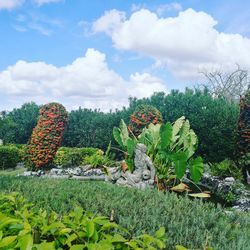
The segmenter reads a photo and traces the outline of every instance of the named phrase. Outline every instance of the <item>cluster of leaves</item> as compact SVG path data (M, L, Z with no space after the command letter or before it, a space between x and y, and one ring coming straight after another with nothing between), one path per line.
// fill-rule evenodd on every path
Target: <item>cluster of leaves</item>
M0 193L0 248L3 249L38 250L68 249L73 250L99 250L122 249L126 250L133 249L166 249L165 240L165 228L160 228L153 236L146 234L134 237L125 229L103 216L96 216L83 210L80 206L76 206L74 210L64 215L59 215L54 212L49 214L43 209L38 210L34 208L32 204L26 202L24 198L16 193L8 194Z
M184 118L186 117L180 117L173 125L169 122L165 124L151 124L143 129L141 134L136 137L130 138L126 123L122 120L120 124L120 128L114 127L113 134L115 139L125 152L125 160L131 172L133 169L133 160L135 147L138 142L145 144L147 147L147 152L156 167L158 178L163 181L167 179L170 175L174 174L181 181L188 167L190 171L191 179L196 182L200 181L203 171L203 161L201 157L194 158L193 156L197 148L198 140L196 135L190 127L189 121Z
M61 104L55 103L50 103L43 106L40 110L40 114L37 125L34 129L30 140L27 147L27 153L26 160L27 164L31 167L39 168L47 166L52 163L53 160L60 145L62 139L62 135L64 131L67 121L67 113L65 109Z
M159 110L154 107L155 106L147 105L140 105L136 107L136 108L132 115L131 114L130 121L128 127L129 130L132 134L136 136L140 135L143 129L143 128L148 127L149 124L156 124L160 123L160 125L163 121L162 115Z
M16 167L17 163L21 161L22 157L22 156L19 149L14 146L8 145L4 146L0 146L0 167L1 169L14 168Z
M211 173L216 176L227 177L233 177L238 180L242 181L243 179L242 172L240 168L231 160L227 159L225 159L225 160L219 163L212 164L210 170L211 168Z
M238 145L238 149L241 156L243 156L250 152L250 90L241 98L240 103L240 114L238 124L239 138Z

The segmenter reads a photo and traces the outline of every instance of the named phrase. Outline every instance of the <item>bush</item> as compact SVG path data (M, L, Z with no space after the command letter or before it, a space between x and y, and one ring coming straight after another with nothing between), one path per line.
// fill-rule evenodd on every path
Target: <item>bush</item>
M37 125L34 129L31 137L30 141L27 146L27 165L31 165L31 167L38 168L49 166L52 162L60 145L67 120L67 113L65 109L61 104L55 103L51 103L43 106L40 110L40 114Z
M231 160L227 159L219 163L215 164L214 163L211 167L211 171L213 175L223 177L234 177L234 178L242 181L243 179L242 173L241 169Z
M152 236L144 234L133 238L129 232L115 223L111 222L107 217L97 216L83 210L80 206L76 206L74 210L67 214L61 215L55 213L47 214L46 211L36 209L26 202L24 198L15 193L11 194L0 194L1 222L0 249L21 249L25 250L38 249L55 249L88 250L94 249L98 250L107 249L125 249L129 250L136 249L165 249L165 229L161 228Z
M21 156L20 150L13 146L0 146L0 168L4 169L11 168L15 168L18 162L22 161L21 160L22 154Z
M63 167L64 168L78 166L82 164L87 164L85 161L86 158L91 156L95 154L98 150L99 149L94 148L76 148L64 147L60 147L55 156L55 158L53 162L55 164Z
M91 182L81 182L73 180L62 180L40 179L20 177L0 176L0 190L7 192L18 191L31 202L48 211L55 211L58 213L64 213L72 210L72 204L76 203L82 206L84 210L89 211L94 214L101 214L108 217L113 214L114 220L127 229L134 235L139 235L146 233L153 235L155 231L162 227L166 227L167 237L167 246L173 250L176 244L181 244L191 249L205 249L206 243L215 249L223 250L234 249L236 250L247 249L250 244L250 214L238 213L232 212L231 216L227 216L222 208L210 203L204 203L199 200L191 200L186 197L179 197L175 194L167 192L166 194L153 190L147 190L143 191L135 189L116 186L106 183L90 181Z
M135 110L133 114L131 115L130 122L128 127L131 132L136 136L137 136L140 134L141 134L143 128L148 126L148 125L152 123L155 124L162 123L163 121L162 115L159 110L154 107L155 106L147 105L139 105Z

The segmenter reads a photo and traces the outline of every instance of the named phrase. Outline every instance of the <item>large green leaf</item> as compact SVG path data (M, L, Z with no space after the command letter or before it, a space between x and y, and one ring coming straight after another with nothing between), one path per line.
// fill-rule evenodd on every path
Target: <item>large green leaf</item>
M86 228L86 233L89 238L92 237L95 231L95 225L93 221L91 220L87 223Z
M15 241L17 237L18 236L8 236L6 237L1 239L0 244L0 248L5 248Z
M127 140L127 151L129 156L132 157L134 154L136 143L136 141L130 138Z
M128 131L127 126L125 123L123 119L122 119L120 123L120 134L122 141L123 145L126 146L127 144L127 140L129 139L129 135Z
M172 155L172 159L174 163L175 173L178 179L180 179L184 176L187 166L187 154L184 152L180 152L176 153Z
M124 147L120 133L120 129L116 127L114 127L113 130L113 134L114 138L118 144L122 147Z
M182 126L185 121L185 116L183 116L181 117L175 121L175 122L173 125L172 142L174 143L177 139L178 137L177 135L179 132Z
M191 178L194 182L198 182L200 180L203 173L204 166L203 163L203 159L200 157L198 157L190 161L189 166L190 164L190 170Z
M160 132L161 124L156 124L155 126L152 122L148 127L148 129L147 130L149 135L150 135L152 141L152 145L153 144L155 145L159 143L160 139Z
M161 128L160 129L160 133L161 145L162 149L166 149L169 144L171 143L172 133L173 129L171 123L165 123L167 124L162 124Z
M19 239L19 243L18 244L20 248L20 250L31 250L33 245L33 237L29 234L27 234L23 236Z

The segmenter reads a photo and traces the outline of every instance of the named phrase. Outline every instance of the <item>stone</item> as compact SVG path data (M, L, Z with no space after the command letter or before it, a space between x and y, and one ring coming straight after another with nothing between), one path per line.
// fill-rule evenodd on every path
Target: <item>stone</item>
M3 141L4 140L0 139L0 145L3 145Z
M32 171L25 171L23 174L23 176L32 176Z
M52 168L49 173L51 175L62 175L63 173L63 169L57 168Z
M235 179L232 177L227 177L223 180L227 183L234 184L235 183Z
M132 174L129 170L124 172L120 170L116 172L107 180L113 182L119 185L138 188L140 189L144 189L148 187L153 187L156 170L149 156L146 154L147 148L144 144L140 143L136 145L135 154L134 165L135 163L135 169Z

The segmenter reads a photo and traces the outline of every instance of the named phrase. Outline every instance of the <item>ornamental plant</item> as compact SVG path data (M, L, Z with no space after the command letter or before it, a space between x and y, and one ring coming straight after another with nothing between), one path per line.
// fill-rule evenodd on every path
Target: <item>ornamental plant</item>
M143 128L148 127L149 124L161 124L163 121L162 115L160 111L154 107L150 105L139 105L131 116L130 121L128 128L130 132L136 136L137 136L142 133Z
M57 103L50 103L45 105L40 109L39 114L38 122L32 133L31 138L29 142L27 147L26 164L30 167L38 169L44 167L49 166L52 162L60 145L62 139L62 135L65 129L68 117L66 110L61 104Z

